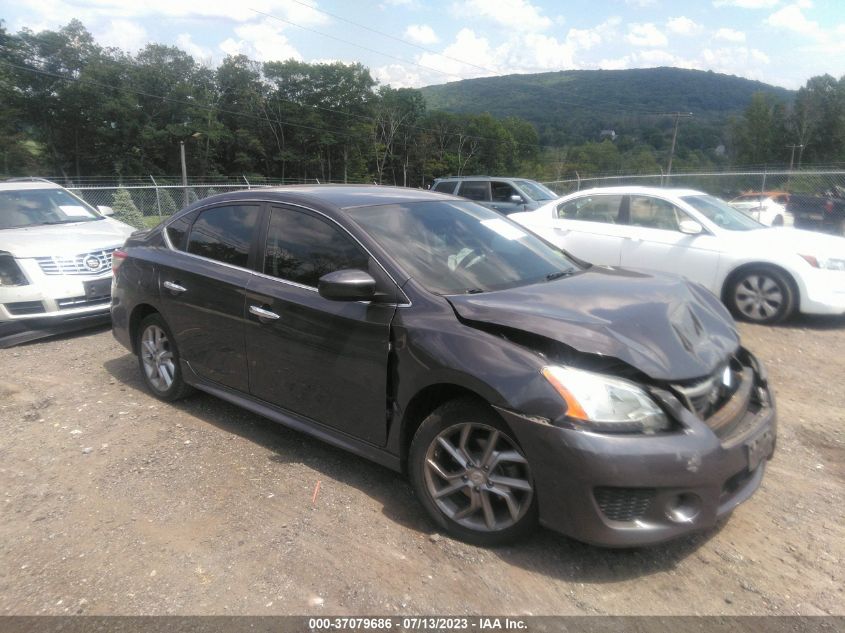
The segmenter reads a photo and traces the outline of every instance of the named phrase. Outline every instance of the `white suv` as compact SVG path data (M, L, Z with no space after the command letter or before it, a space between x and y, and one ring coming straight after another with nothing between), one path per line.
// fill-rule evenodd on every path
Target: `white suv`
M18 343L109 319L112 254L135 229L126 224L105 216L113 213L109 207L95 208L56 183L38 179L0 181L0 347Z

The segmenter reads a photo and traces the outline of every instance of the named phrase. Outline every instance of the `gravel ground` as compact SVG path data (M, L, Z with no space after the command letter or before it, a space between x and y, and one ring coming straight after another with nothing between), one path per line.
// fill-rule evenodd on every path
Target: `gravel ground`
M135 360L104 330L33 343L0 352L0 614L664 614L845 614L845 491L845 389L845 319L803 319L778 329L741 325L744 342L766 363L778 398L781 419L778 451L757 494L714 530L657 547L620 551L597 549L542 530L520 545L496 549L479 549L436 534L404 477L202 394L175 405L162 404L143 391Z

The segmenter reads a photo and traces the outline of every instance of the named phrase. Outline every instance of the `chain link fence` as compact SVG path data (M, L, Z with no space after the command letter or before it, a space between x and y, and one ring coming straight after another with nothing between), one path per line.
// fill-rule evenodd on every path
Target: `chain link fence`
M180 209L201 199L227 192L294 184L321 184L315 179L304 180L257 178L223 178L210 182L192 182L184 186L177 178L151 178L147 180L133 179L116 184L92 178L69 182L65 181L64 186L93 206L111 207L119 218L138 227L153 226L162 219L175 213ZM62 179L54 179L55 183Z
M591 177L552 181L543 183L560 195L597 187L626 186L671 187L696 189L724 199L729 200L744 193L774 192L797 193L838 197L845 198L845 170L810 171L800 170L784 171L756 171L677 173L670 176L662 174L634 175L616 175Z

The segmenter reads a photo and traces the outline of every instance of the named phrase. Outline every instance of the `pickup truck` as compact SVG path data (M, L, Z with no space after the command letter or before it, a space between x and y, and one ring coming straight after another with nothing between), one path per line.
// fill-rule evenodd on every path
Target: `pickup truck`
M789 194L785 209L794 216L796 228L815 228L841 235L845 235L845 189L838 187L822 195L801 194L793 193Z

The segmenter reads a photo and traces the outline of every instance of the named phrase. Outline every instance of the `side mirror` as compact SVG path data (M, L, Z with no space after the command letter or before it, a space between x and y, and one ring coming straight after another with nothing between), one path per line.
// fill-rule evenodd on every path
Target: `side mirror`
M97 205L97 209L101 215L106 216L114 216L114 210L109 206L101 205Z
M329 300L344 301L366 301L371 300L375 297L376 283L374 278L366 272L355 269L344 269L325 274L318 279L318 291L321 296Z
M517 194L514 194L509 197L510 202L517 203L522 203L524 202L523 197Z
M680 232L690 235L697 235L703 232L703 228L701 224L694 220L682 220L679 224L679 228Z

